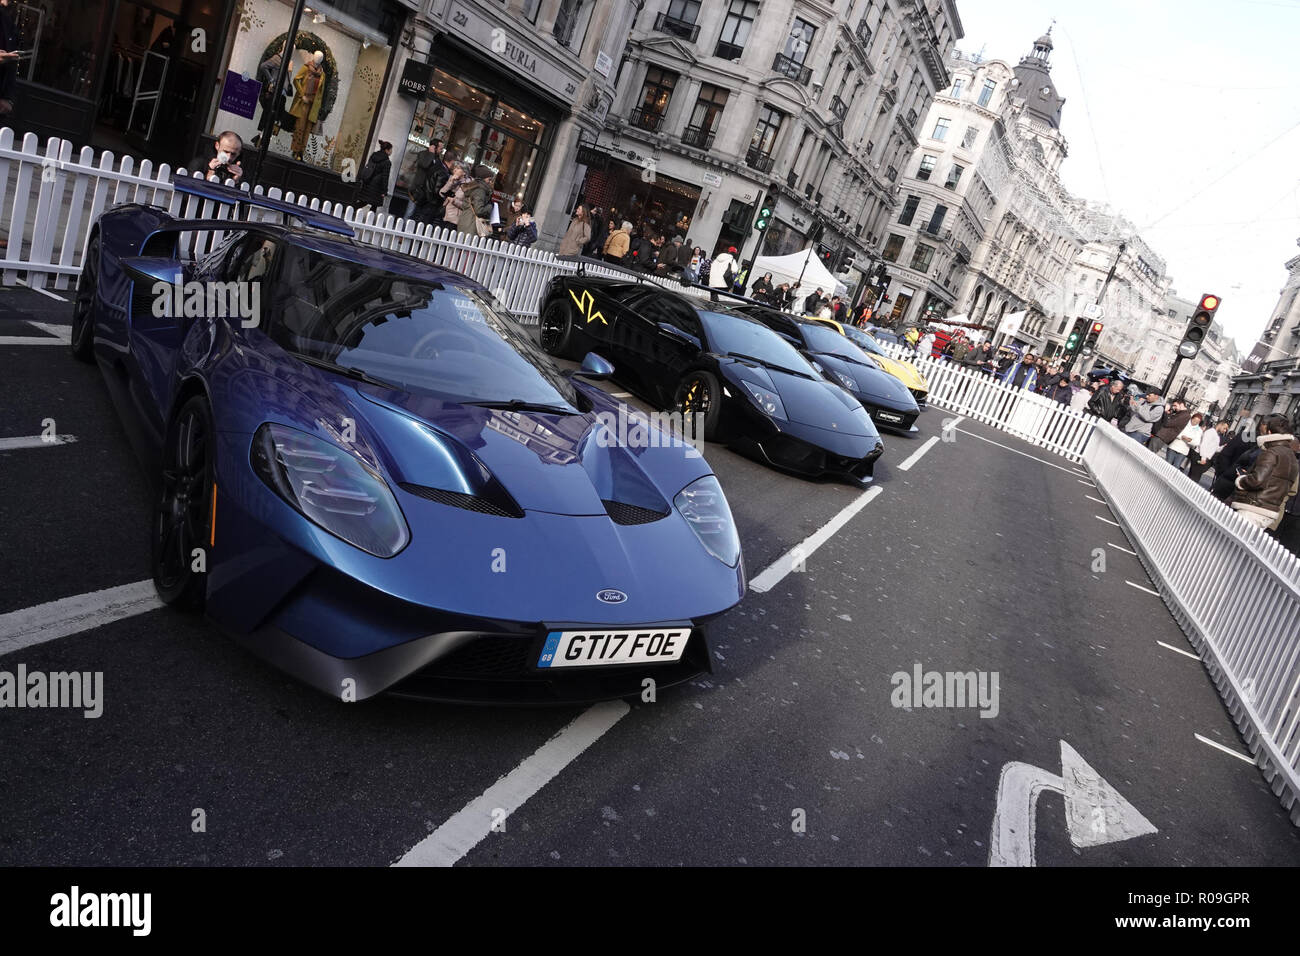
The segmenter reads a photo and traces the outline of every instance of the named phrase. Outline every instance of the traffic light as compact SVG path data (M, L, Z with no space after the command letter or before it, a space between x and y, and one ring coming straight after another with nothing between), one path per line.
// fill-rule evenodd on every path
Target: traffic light
M1096 349L1099 337L1104 329L1104 324L1100 322L1092 322L1088 330L1082 345L1081 354L1085 356L1090 356Z
M839 267L836 271L843 274L853 267L855 260L855 253L851 250L846 250L842 255Z
M1077 318L1074 323L1068 336L1065 343L1064 349L1066 353L1072 355L1079 350L1083 341L1087 324L1087 320L1083 318Z
M819 250L819 255L824 266L830 269L834 259L834 251L828 247L821 247Z
M774 210L774 204L769 196L764 196L760 201L758 205L758 212L754 227L759 233L765 232L770 224Z
M1178 347L1178 354L1184 358L1192 358L1197 355L1212 324L1214 315L1221 302L1220 296L1204 293Z

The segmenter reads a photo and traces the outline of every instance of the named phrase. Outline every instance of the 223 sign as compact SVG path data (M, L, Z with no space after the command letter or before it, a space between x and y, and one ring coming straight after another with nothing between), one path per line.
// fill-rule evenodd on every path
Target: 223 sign
M590 290L583 290L580 297L574 290L570 290L570 295L588 324L598 320L605 325L609 325L602 312L596 310L594 298Z

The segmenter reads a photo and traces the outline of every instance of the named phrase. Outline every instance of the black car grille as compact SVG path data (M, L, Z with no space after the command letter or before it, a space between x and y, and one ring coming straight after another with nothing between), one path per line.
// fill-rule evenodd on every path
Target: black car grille
M516 506L508 508L480 496L402 482L400 486L404 491L431 501L476 512L482 514L514 518L523 518L523 511Z
M436 660L425 669L430 676L474 678L507 678L514 679L527 675L533 662L530 653L534 643L532 639L491 636L484 636L465 644L443 657Z
M618 525L637 525L650 523L667 517L669 513L611 500L603 500L603 504L612 520Z
M918 389L908 389L919 406L924 407L928 397L928 393L926 390Z

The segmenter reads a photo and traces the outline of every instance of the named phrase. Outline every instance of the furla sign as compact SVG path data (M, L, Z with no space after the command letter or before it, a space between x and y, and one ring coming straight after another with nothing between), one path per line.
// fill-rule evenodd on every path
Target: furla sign
M570 100L577 96L581 79L550 61L533 46L525 41L514 31L489 20L462 3L454 2L448 7L445 19L454 36L483 49L494 62L502 63L512 71L525 77L554 96Z

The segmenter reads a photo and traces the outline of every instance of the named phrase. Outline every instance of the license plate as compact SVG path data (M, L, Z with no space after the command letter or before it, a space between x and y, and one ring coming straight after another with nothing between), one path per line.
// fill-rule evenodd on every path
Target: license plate
M682 657L691 633L691 628L650 628L631 630L602 631L594 630L549 632L538 664L540 668L574 667L642 663L665 663L677 661Z
M897 423L901 422L903 417L902 415L884 411L878 413L877 418L886 422Z

